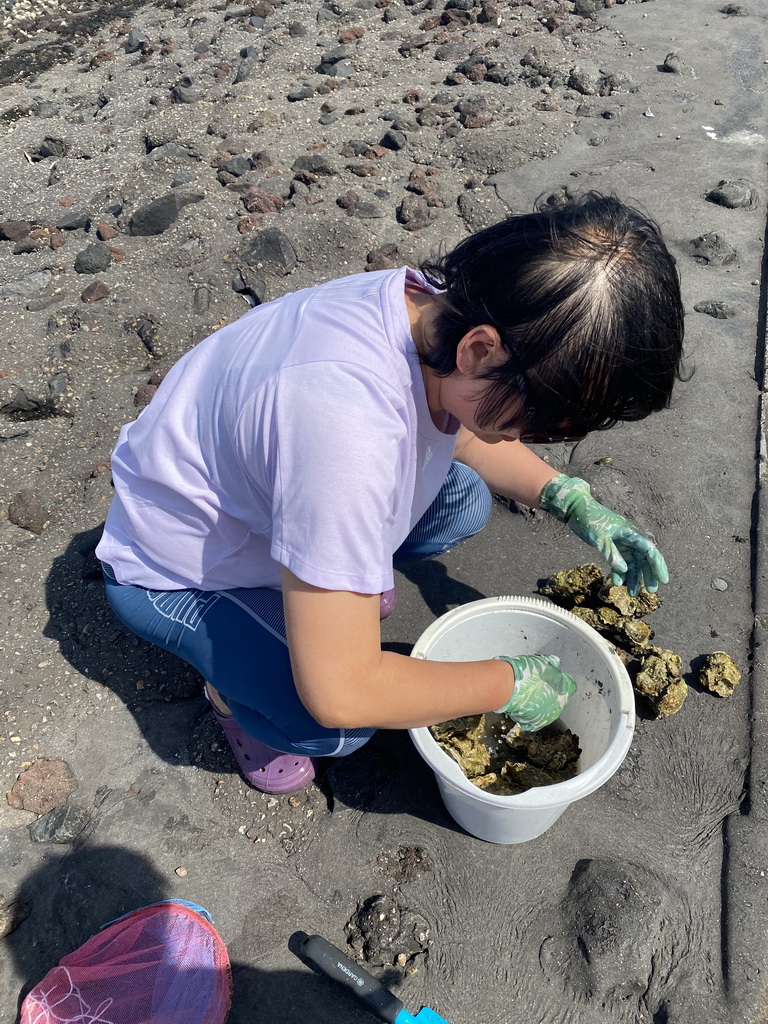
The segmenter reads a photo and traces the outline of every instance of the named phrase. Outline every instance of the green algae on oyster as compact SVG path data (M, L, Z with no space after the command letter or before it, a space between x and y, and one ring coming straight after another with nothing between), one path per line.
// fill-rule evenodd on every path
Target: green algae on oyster
M467 777L471 779L489 772L491 761L491 756L483 740L485 732L485 715L480 714L446 721L431 727L432 734L442 749L458 763Z
M534 787L553 784L575 776L581 751L577 736L559 726L549 726L535 733L525 732L503 715L490 714L456 719L431 727L432 734L443 750L457 762L468 779L479 788L495 795L516 795Z
M733 660L724 652L718 651L707 656L698 676L698 681L701 686L710 692L721 697L728 697L732 695L735 687L741 679L741 673Z
M654 636L653 630L642 620L642 616L660 608L661 599L643 588L637 598L630 595L626 587L614 585L606 579L598 566L591 563L553 574L538 591L570 611L613 642L626 645L631 648L644 648Z
M661 597L642 588L637 597L630 595L626 587L614 585L604 577L598 566L590 564L554 574L539 591L565 607L614 644L621 660L632 669L631 655L641 660L640 669L633 681L636 694L641 697L656 717L667 717L679 710L687 694L687 685L681 677L681 664L678 656L650 645L655 633L642 617L660 608Z
M637 610L637 598L631 596L625 586L613 585L607 581L600 589L598 593L598 599L602 604L613 608L623 616L630 617L635 617Z
M688 688L682 677L682 661L678 655L669 650L651 646L643 658L634 683L635 689L658 719L669 717L678 711L686 699Z
M569 610L575 615L602 635L616 643L624 643L632 649L645 647L654 636L654 631L643 620L622 616L614 607L604 606L597 608L577 606Z
M555 573L546 582L539 590L543 594L549 597L556 603L568 608L575 605L581 605L588 601L594 601L598 592L605 582L603 574L597 564L591 563Z
M561 773L552 773L526 763L509 761L504 764L500 772L493 772L471 779L473 784L484 791L496 795L519 795L529 789L553 784L571 776L563 774L562 778L557 776Z

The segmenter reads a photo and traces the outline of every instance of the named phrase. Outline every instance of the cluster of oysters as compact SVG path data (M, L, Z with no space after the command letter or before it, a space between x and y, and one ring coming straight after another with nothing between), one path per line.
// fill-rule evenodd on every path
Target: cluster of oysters
M673 651L653 645L654 631L643 619L660 607L661 597L642 588L637 597L632 597L625 586L613 586L596 564L587 564L553 574L538 591L579 617L612 642L628 668L635 691L656 718L666 718L676 713L685 701L689 687L682 676L682 659ZM706 656L697 678L699 686L720 697L730 696L741 677L741 673L731 658L724 652L715 652Z
M672 651L652 644L654 632L644 619L661 606L661 597L642 588L637 598L630 595L626 587L613 585L596 564L586 564L553 574L538 591L583 620L611 642L627 668L636 693L655 717L664 719L678 712L687 697L688 686L682 675L682 658ZM504 716L491 713L450 720L431 727L432 735L447 754L456 760L473 785L495 795L516 795L534 787L553 784L575 776L581 751L577 735L555 723L536 733L526 733ZM733 660L724 651L706 655L696 681L704 689L720 697L731 696L742 675Z
M434 738L448 755L457 761L467 778L476 786L495 795L517 795L531 788L560 782L575 776L581 751L577 735L554 724L534 733L524 731L506 716L494 712L450 720L431 727Z

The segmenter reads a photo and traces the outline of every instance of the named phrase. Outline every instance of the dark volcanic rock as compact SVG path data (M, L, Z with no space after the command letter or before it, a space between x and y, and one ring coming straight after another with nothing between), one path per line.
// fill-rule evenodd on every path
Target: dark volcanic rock
M148 204L135 210L130 219L129 226L129 234L136 236L150 236L160 234L169 228L176 220L181 210L187 205L201 201L205 196L201 193L186 193L172 192L159 197Z
M124 49L126 54L132 54L142 49L149 41L148 37L136 28L132 28L129 33L124 44Z
M12 523L37 535L42 533L46 522L50 519L50 514L36 495L30 490L24 489L19 492L11 499L8 512L8 518Z
M487 99L483 96L464 98L458 102L457 107L461 124L466 128L471 129L483 128L491 124L494 118L493 111Z
M45 247L44 240L27 237L17 243L13 249L13 254L16 255L28 254L39 250Z
M67 152L69 147L65 141L54 137L45 137L37 148L31 151L29 155L33 162L38 162L44 159L54 157L58 158L64 156Z
M160 354L158 342L160 331L159 325L149 317L141 316L133 320L126 322L125 327L129 330L134 330L137 335L147 350L153 358L157 358ZM151 380L150 379L149 384L160 384Z
M389 129L383 136L380 141L380 145L395 151L402 149L407 145L407 138L404 133L395 129Z
M584 95L594 95L598 94L600 87L600 74L597 68L586 65L582 66L577 66L572 69L568 81L568 87Z
M108 245L101 241L92 243L85 249L78 253L74 262L74 271L82 274L94 274L107 269L112 261L112 251Z
M717 319L729 319L737 316L738 310L732 305L724 302L711 300L707 300L694 304L694 310Z
M43 397L39 395L31 394L23 388L17 388L16 392L12 398L0 407L0 413L8 416L15 420L24 421L38 419L43 419L56 414L55 404L51 396Z
M55 224L61 230L77 230L86 227L90 220L90 215L87 211L82 210L78 211L71 211L62 216Z
M738 257L737 251L730 245L722 235L716 232L710 232L689 241L690 254L699 262L718 267L727 265L734 262Z
M296 102L312 98L314 95L314 89L308 85L300 88L295 89L288 93L286 98L290 102Z
M185 104L192 104L198 102L203 96L202 91L194 87L192 79L185 77L180 80L171 90L171 98L174 103Z
M276 228L267 228L253 233L248 239L242 251L244 260L247 264L258 267L262 266L271 271L287 274L295 267L298 261L296 252L291 242L283 232Z
M267 293L267 287L264 279L249 267L237 268L231 279L231 284L234 291L244 296L249 302L251 306L257 306L266 301Z
M431 218L431 212L427 200L422 196L411 195L403 199L397 209L397 219L407 231L417 231L426 227Z
M247 173L251 170L251 165L250 161L247 157L240 155L228 160L221 164L220 170L237 177L239 177Z
M665 57L660 68L665 72L675 74L681 74L685 73L687 67L677 52L670 52Z
M339 196L336 201L337 204L340 208L345 209L350 216L355 216L362 219L375 219L383 217L384 213L375 203L363 200L361 196L357 191L351 189Z
M36 116L40 118L50 118L58 116L60 112L60 108L58 104L49 100L39 100L37 104L35 111Z
M28 311L35 312L45 309L64 298L64 294L51 290L45 290L34 296L27 302L26 307Z
M338 173L335 167L324 157L318 154L310 154L298 157L292 164L292 171L307 171L312 174L320 176L332 176Z
M263 63L263 50L252 47L247 47L245 55L239 64L233 80L233 84L238 84L251 78L257 69Z
M755 209L760 203L760 194L755 185L745 179L721 180L716 188L711 190L706 197L707 201L732 209L740 208Z
M354 68L349 59L351 48L345 45L341 45L325 51L322 55L320 63L317 69L319 73L327 75L331 77L346 77L354 72Z
M5 284L0 284L0 298L4 298L30 295L42 289L50 283L53 277L51 270L42 270L30 274L18 280L9 282Z
M586 17L593 19L597 16L598 12L602 10L604 6L604 0L575 0L574 7L576 13L582 17Z
M74 804L55 808L42 816L28 826L31 841L38 843L72 844L76 841L88 823L89 817L88 811L83 807Z

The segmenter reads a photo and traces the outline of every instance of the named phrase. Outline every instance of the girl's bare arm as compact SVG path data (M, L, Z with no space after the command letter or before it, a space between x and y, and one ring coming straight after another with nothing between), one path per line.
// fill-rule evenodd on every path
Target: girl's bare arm
M493 660L459 663L427 661L381 650L379 619L379 596L324 590L305 583L284 567L283 572L283 594L289 650L296 688L305 707L320 724L329 728L407 728L427 725L457 717L493 710L506 704L514 688L514 672L506 662Z
M483 441L465 427L461 427L456 440L455 458L477 472L492 492L537 509L543 486L560 471L547 464L522 443L518 441L504 441L494 444Z

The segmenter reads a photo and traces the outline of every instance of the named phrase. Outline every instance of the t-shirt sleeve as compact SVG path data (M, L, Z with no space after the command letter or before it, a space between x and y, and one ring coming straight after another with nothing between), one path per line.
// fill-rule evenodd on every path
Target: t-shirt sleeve
M259 444L268 449L272 492L272 557L307 583L326 589L378 593L392 586L393 525L398 501L401 454L406 435L402 400L392 386L353 364L314 363L282 369L274 380Z

